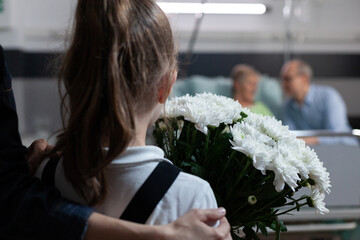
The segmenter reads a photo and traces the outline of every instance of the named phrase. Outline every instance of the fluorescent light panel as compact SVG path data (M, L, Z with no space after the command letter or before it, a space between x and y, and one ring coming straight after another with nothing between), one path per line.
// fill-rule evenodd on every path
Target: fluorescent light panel
M255 4L247 3L238 3L234 4L230 3L204 3L206 4L198 3L191 3L169 2L158 2L158 4L162 10L166 13L189 14L205 13L206 14L264 14L266 11L266 6L263 4L253 3Z
M353 135L358 136L360 137L360 129L355 129L352 131Z

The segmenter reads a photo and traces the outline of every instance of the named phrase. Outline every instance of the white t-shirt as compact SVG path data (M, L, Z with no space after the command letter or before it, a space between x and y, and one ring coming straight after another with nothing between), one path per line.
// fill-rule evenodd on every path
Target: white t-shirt
M155 168L160 161L172 162L164 158L164 153L160 148L153 146L145 146L143 147L130 147L107 167L108 187L108 194L104 202L100 205L94 206L95 210L103 214L117 218L119 218L128 205L135 194ZM200 209L217 208L217 203L210 185L205 181L195 176L181 172L160 202L158 204L145 224L157 225L170 223L190 210L195 208ZM63 197L76 202L85 203L75 191L70 183L66 180L61 159L55 171L55 185ZM48 159L41 164L36 173L36 177L40 178Z

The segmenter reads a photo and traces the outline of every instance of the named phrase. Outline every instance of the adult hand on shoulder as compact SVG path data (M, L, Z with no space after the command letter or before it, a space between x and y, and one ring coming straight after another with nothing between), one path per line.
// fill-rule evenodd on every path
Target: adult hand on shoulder
M38 167L44 159L44 154L51 150L51 148L54 146L48 145L48 144L46 140L42 139L38 139L33 142L28 149L28 153L27 160L29 165L30 175L34 175Z
M171 226L169 234L172 236L168 239L181 240L195 239L200 240L231 240L230 230L230 226L225 216L226 212L224 208L218 208L220 209L198 210L192 210L169 225ZM215 228L210 227L220 220L219 226Z

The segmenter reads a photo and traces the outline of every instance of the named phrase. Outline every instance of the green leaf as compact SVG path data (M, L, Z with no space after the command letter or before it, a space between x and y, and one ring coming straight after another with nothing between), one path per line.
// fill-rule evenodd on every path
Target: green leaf
M283 221L280 221L280 232L287 232L287 228Z
M191 163L187 162L181 162L180 166L183 167L190 167L193 165Z
M198 163L192 162L191 163L191 170L193 174L200 177L200 178L204 178L205 172L204 168L200 165Z
M242 112L240 114L242 118L245 118L249 116L245 113L243 112Z
M270 228L276 232L278 227L279 231L280 232L287 232L287 229L285 225L284 226L284 222L280 221L279 220L277 216L274 221L269 225Z
M268 232L266 228L266 224L262 222L258 222L257 225L263 235L268 236Z

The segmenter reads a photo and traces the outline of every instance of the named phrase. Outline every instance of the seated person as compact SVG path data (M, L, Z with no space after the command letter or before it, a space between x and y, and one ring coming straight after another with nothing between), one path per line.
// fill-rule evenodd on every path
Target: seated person
M235 66L232 70L231 75L233 82L233 95L234 99L238 101L243 107L249 108L251 112L261 114L265 116L273 116L273 114L266 105L259 101L255 101L255 97L259 80L259 75L256 70L251 67L247 65L240 64Z
M349 132L352 130L349 125L347 117L346 105L340 94L334 88L327 86L322 86L310 83L313 74L310 66L306 63L300 60L292 60L284 65L281 72L282 83L284 92L290 98L285 102L283 115L285 124L289 126L290 130L330 130L336 132ZM311 145L320 144L339 144L358 145L357 139L350 137L308 137L304 139L306 143Z
M169 22L166 15L153 0L108 1L106 10L98 7L97 0L84 0L79 2L76 14L75 30L72 44L66 54L62 65L60 78L63 82L65 87L62 104L64 110L69 110L66 123L52 152L60 151L64 156L58 163L51 160L44 161L37 171L36 176L54 184L60 191L62 196L74 201L92 206L99 212L110 216L127 220L136 220L127 218L129 209L135 204L133 214L142 214L149 209L142 209L163 186L164 182L148 186L146 195L142 198L137 198L140 191L146 185L148 177L157 171L158 167L165 164L170 170L162 173L161 177L165 178L177 169L170 161L164 158L164 153L160 148L153 146L145 146L147 128L153 124L158 117L177 77L177 55ZM193 208L205 209L218 207L213 191L207 182L195 176L181 172L175 177L143 223L155 225L170 223Z

